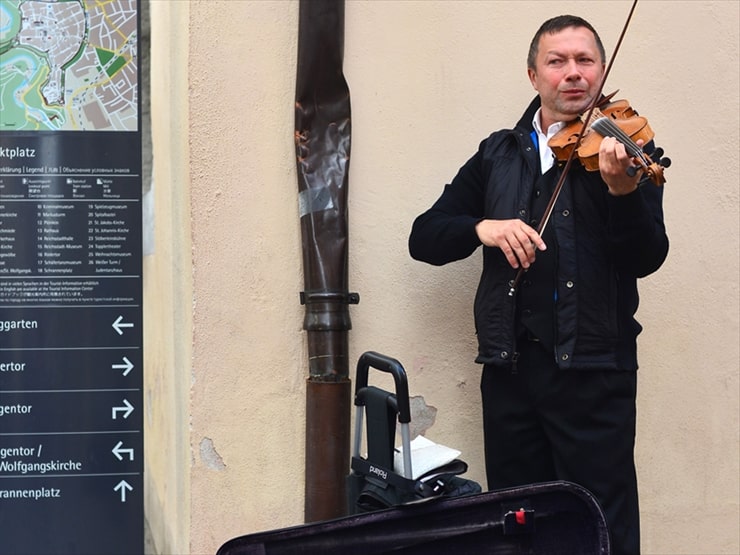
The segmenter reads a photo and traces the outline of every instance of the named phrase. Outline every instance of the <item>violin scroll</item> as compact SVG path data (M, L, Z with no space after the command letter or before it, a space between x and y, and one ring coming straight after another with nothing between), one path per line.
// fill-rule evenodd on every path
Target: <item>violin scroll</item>
M657 185L661 185L665 183L665 179L663 175L663 170L671 166L671 159L667 157L663 157L664 151L661 147L656 147L652 152L644 154L646 158L651 161L648 167L644 168L640 165L630 166L627 170L627 174L633 178L640 171L644 171L650 180Z

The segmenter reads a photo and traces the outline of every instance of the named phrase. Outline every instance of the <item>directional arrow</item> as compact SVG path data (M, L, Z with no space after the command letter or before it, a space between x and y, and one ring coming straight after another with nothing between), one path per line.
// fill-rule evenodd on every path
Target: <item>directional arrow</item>
M125 481L126 480L122 480L113 488L115 492L120 490L121 502L126 502L126 491L131 491L133 490L132 486Z
M116 320L112 325L112 326L119 335L123 335L123 328L133 328L135 324L128 322L123 322L123 317L121 314Z
M117 419L117 415L119 412L123 412L123 418L126 419L133 412L134 408L125 398L123 402L125 406L119 407L112 407L112 419Z
M122 374L123 376L127 376L131 370L134 366L127 357L124 356L122 359L125 364L113 364L112 367L114 369L120 369L124 370Z
M130 461L134 461L134 449L130 448L122 449L123 443L122 441L119 441L117 445L112 449L112 453L117 457L119 461L123 460L122 454L127 454Z

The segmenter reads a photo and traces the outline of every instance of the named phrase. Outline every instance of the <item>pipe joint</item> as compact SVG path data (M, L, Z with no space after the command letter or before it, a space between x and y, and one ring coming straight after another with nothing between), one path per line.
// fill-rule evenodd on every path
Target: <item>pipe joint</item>
M359 303L359 293L332 291L322 291L308 292L302 291L300 295L301 304L306 306L303 329L310 331L346 331L351 329L351 323L348 306Z

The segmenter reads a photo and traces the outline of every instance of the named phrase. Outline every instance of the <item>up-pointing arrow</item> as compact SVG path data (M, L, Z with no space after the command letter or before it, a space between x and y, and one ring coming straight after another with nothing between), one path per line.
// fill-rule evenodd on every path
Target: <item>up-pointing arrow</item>
M116 491L120 491L121 502L126 502L126 492L133 490L132 486L125 481L126 480L122 480L113 488L115 492Z
M134 461L134 449L130 448L122 449L123 441L119 441L116 446L112 449L112 453L117 457L119 461L123 460L122 454L127 454L130 461Z
M134 366L127 357L124 356L122 359L124 364L112 364L112 369L122 369L123 371L122 375L126 377Z
M118 412L123 412L123 418L126 419L133 412L134 408L125 398L123 402L125 406L113 407L112 410L112 419L117 419Z
M128 322L123 322L123 316L119 314L119 316L112 325L112 326L119 335L123 335L123 328L133 328L135 324Z

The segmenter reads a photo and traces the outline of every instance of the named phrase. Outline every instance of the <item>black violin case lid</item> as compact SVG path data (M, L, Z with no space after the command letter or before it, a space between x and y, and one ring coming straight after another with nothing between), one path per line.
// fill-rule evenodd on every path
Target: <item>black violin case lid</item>
M242 536L229 540L219 548L217 555L285 555L294 554L351 555L389 553L427 555L431 554L558 555L608 555L610 551L607 527L602 510L592 494L576 484L561 481L536 484L461 497L439 498L331 520Z

